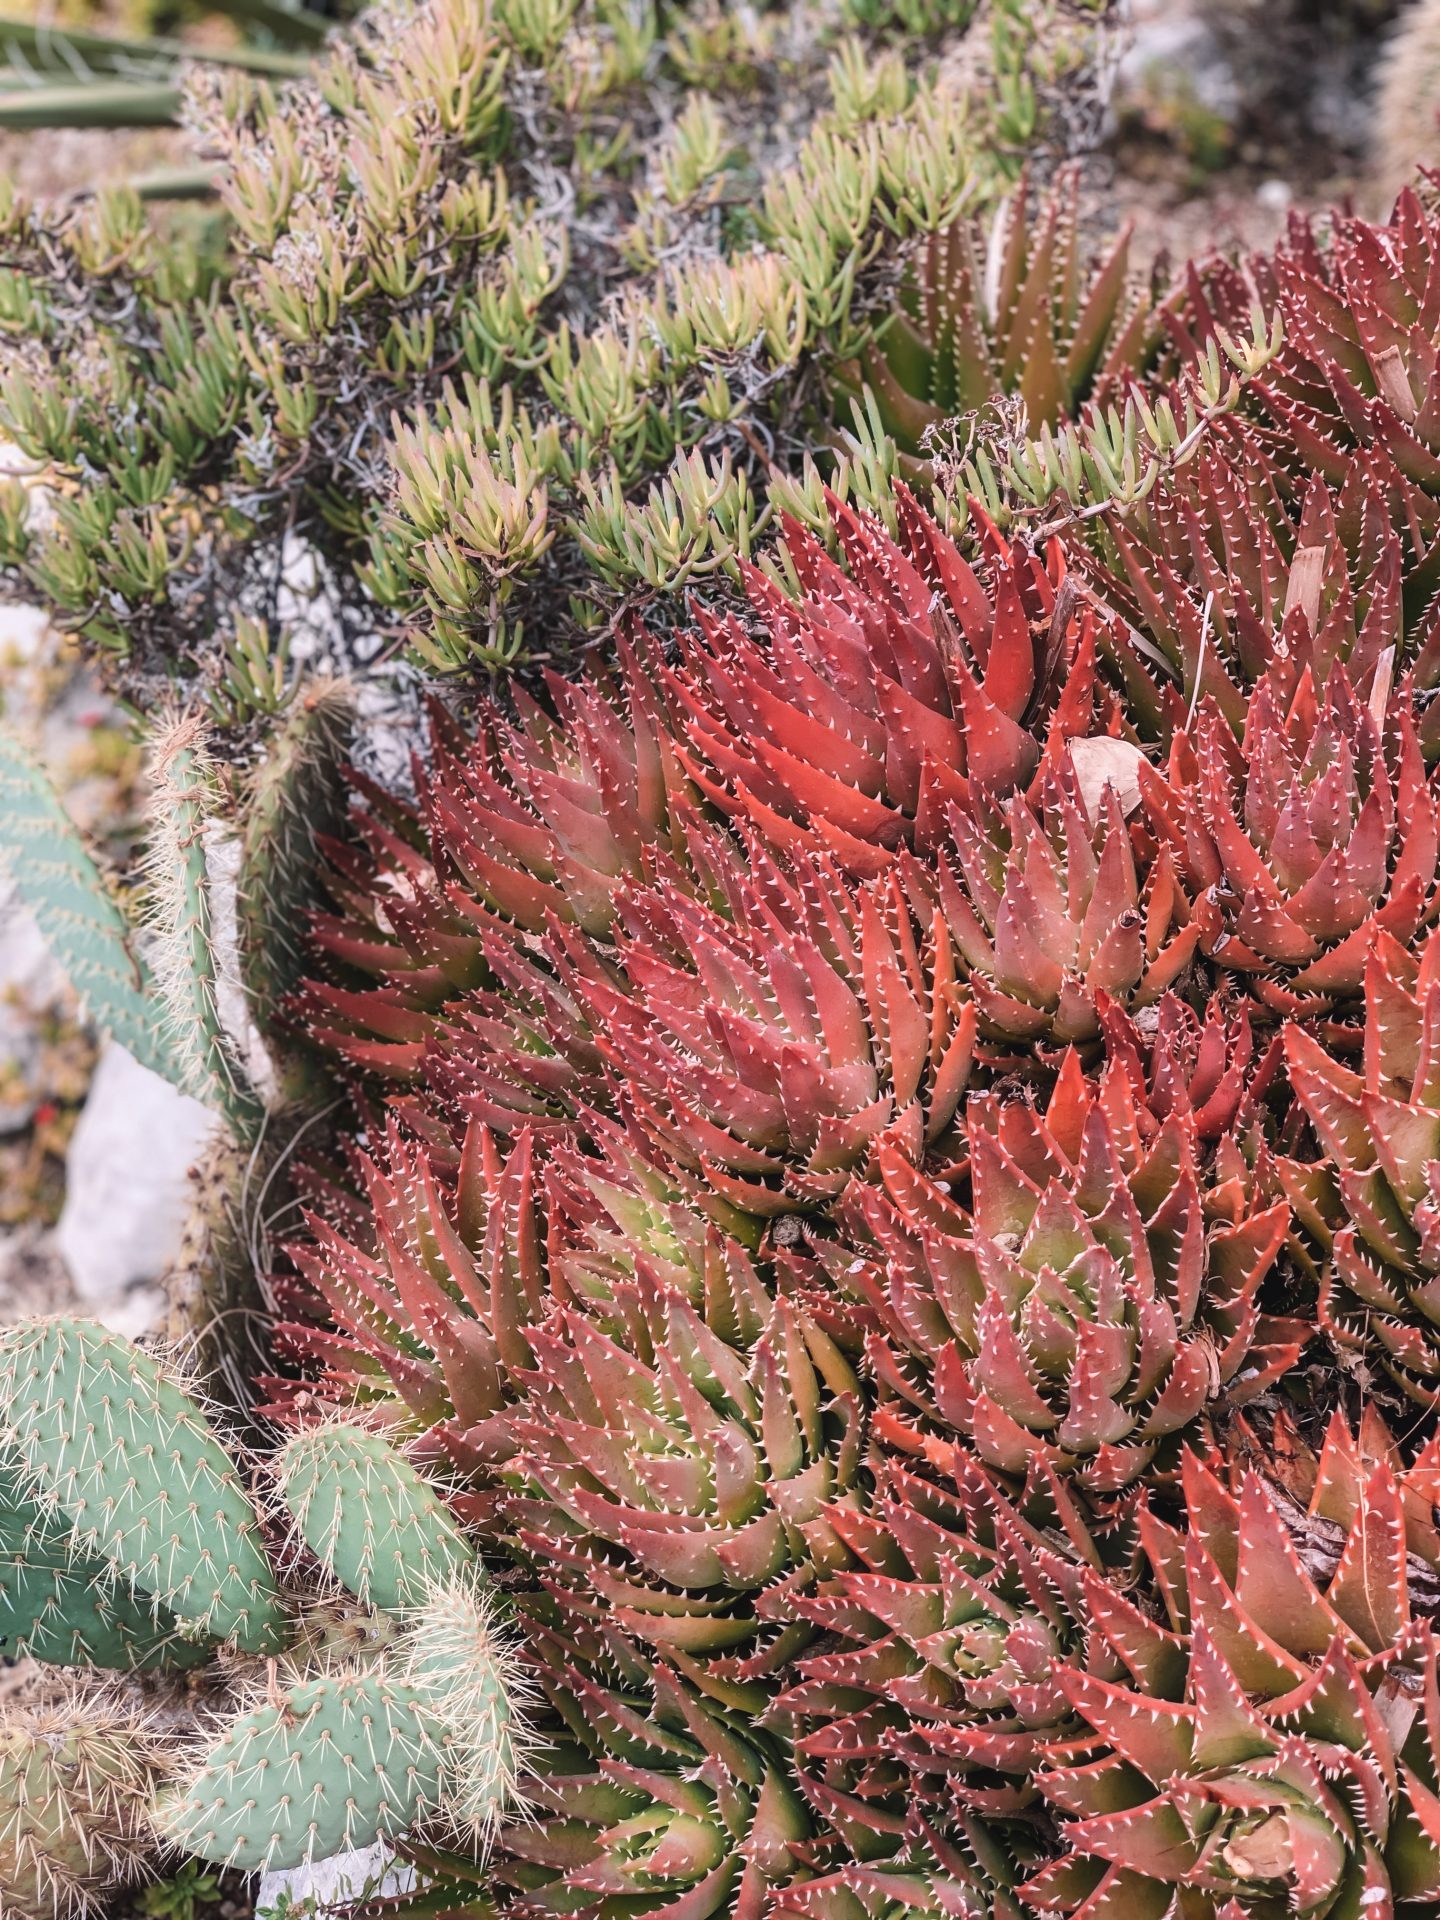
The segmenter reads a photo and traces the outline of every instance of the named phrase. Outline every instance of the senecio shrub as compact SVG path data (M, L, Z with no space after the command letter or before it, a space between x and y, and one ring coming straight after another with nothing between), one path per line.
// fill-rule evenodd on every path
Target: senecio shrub
M514 1915L1170 1920L1427 1915L1440 1907L1440 1437L1440 997L1436 574L1440 518L1440 222L1408 193L1388 225L1296 223L1273 257L1193 273L1162 315L1170 366L989 469L995 499L939 520L900 482L884 519L831 496L828 544L791 519L782 566L744 568L748 613L705 615L669 649L632 624L613 662L467 732L437 708L413 806L364 784L299 1012L359 1085L348 1157L307 1174L312 1224L275 1291L291 1375L270 1386L282 1420L358 1405L464 1480L461 1508L500 1563L543 1704L527 1821L505 1828L491 1864L493 1902Z
M303 545L315 560L326 618L354 659L403 642L432 671L560 657L634 598L703 586L726 595L778 507L823 521L820 477L805 457L821 415L819 370L862 351L886 313L896 247L995 202L1016 177L1048 91L1077 65L1094 1L967 0L860 0L775 11L630 0L404 0L372 11L300 83L283 90L234 74L193 78L185 111L200 152L214 161L229 233L220 250L173 239L125 189L71 208L35 208L0 190L0 328L8 338L0 428L53 484L49 525L29 525L19 485L0 493L0 561L12 592L45 599L137 688L200 663L211 684L238 682L240 719L272 700L283 578ZM856 448L831 460L831 486L864 499L883 487L890 445L869 420L843 411Z

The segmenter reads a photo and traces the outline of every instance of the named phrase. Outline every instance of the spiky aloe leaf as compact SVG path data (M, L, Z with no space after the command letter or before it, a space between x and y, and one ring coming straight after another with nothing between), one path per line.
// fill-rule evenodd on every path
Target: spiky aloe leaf
M1434 1569L1407 1548L1407 1505L1433 1497L1433 1449L1413 1490L1387 1461L1364 1461L1356 1441L1333 1431L1307 1512L1246 1470L1233 1490L1193 1457L1184 1462L1185 1532L1173 1530L1148 1511L1140 1519L1146 1551L1163 1564L1169 1624L1147 1618L1129 1599L1095 1579L1088 1582L1095 1639L1090 1670L1061 1664L1054 1679L1076 1718L1075 1738L1055 1742L1034 1781L1061 1821L1063 1849L1024 1885L1025 1902L1045 1915L1090 1915L1116 1911L1222 1920L1241 1914L1309 1915L1422 1911L1440 1899L1440 1823L1434 1786L1440 1742L1435 1636L1423 1615L1434 1609ZM1177 1682L1156 1684L1159 1658L1187 1669ZM1109 1672L1093 1658L1104 1646L1112 1657Z
M621 1912L714 1915L764 1912L781 1888L807 1875L817 1852L811 1823L778 1743L747 1709L755 1690L728 1688L734 1707L700 1693L663 1663L630 1691L612 1689L596 1676L593 1633L581 1624L584 1652L575 1657L570 1639L527 1624L527 1647L534 1658L538 1683L565 1725L552 1757L529 1783L534 1818L505 1828L494 1877L532 1914L565 1914L602 1920L618 1896Z
M178 113L182 90L164 81L147 83L106 80L70 84L45 82L0 93L0 128L14 130L69 127L88 128L133 128L171 125Z
M255 1514L234 1466L201 1408L157 1360L97 1323L63 1317L21 1324L0 1334L0 1444L31 1498L70 1532L77 1554L105 1561L119 1576L169 1608L190 1638L234 1641L244 1651L273 1652L283 1639L284 1619Z
M75 990L88 1017L148 1067L173 1081L177 1068L158 1028L148 975L134 947L127 923L41 764L10 730L0 725L0 858Z
M279 43L278 47L197 48L173 38L112 36L0 15L0 59L8 68L9 85L0 95L0 128L29 129L60 127L114 128L164 126L177 122L183 91L179 75L183 64L198 57L207 62L281 80L301 77L308 69L308 54L283 49L318 47L328 30L328 22L318 15L265 0L228 0L216 9L260 27Z
M1311 1012L1360 993L1368 955L1380 930L1407 941L1435 917L1440 901L1440 786L1423 764L1413 694L1379 685L1363 700L1343 664L1334 666L1323 686L1285 654L1278 654L1246 702L1240 739L1214 702L1204 701L1193 727L1175 737L1163 778L1143 763L1138 777L1153 830L1169 844L1176 869L1193 898L1222 903L1200 936L1205 949L1228 968L1253 975L1256 995L1282 1014Z
M215 10L235 20L266 31L280 44L314 48L320 46L332 30L333 23L324 14L309 10L302 5L285 4L285 0L216 0Z
M303 57L266 48L197 47L182 40L160 36L117 36L0 14L0 54L11 67L23 66L81 81L85 75L132 74L150 64L161 67L201 57L205 62L280 76L300 75L309 64ZM263 9L296 24L295 38L309 37L315 44L322 38L327 24L310 15L279 8ZM215 7L217 12L236 11L226 7ZM306 29L314 26L319 29L307 36Z
M1437 1113L1436 1039L1440 1031L1440 933L1432 931L1414 953L1382 929L1375 937L1365 965L1364 1050L1359 1069L1338 1059L1297 1023L1286 1025L1284 1041L1289 1080L1321 1150L1318 1157L1281 1162L1281 1175L1310 1233L1327 1255L1316 1308L1319 1325L1339 1350L1361 1355L1423 1406L1440 1409L1440 1335L1437 1331L1437 1300L1440 1296L1440 1213L1440 1117Z
M1079 172L1068 168L1035 204L1023 183L989 224L969 220L928 236L909 263L897 308L858 360L841 363L831 376L839 395L872 394L882 423L900 448L902 469L924 473L927 429L984 407L1002 394L1022 400L1031 431L1054 425L1092 394L1107 398L1127 377L1154 363L1161 334L1148 294L1130 281L1128 228L1101 255L1087 259L1079 239Z

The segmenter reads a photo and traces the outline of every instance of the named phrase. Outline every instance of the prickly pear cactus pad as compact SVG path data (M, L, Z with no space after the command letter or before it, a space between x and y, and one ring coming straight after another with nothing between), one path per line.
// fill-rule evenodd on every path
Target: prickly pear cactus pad
M438 1801L445 1736L418 1690L370 1671L299 1681L234 1719L184 1784L162 1796L155 1814L160 1831L173 1842L209 1861L258 1870L294 1867L402 1832Z
M232 1642L245 1653L274 1652L283 1640L284 1618L255 1513L234 1467L203 1412L156 1360L97 1324L69 1317L19 1325L0 1334L0 1449L19 1472L32 1499L69 1528L75 1553L104 1561L119 1576L171 1611L187 1637Z
M26 1656L53 1665L123 1669L186 1665L204 1657L204 1648L180 1638L173 1614L118 1581L108 1563L74 1556L68 1531L34 1505L7 1489L0 1497L0 1649L11 1657Z
M419 1605L436 1585L471 1565L475 1555L424 1478L381 1436L354 1425L335 1425L298 1433L283 1446L276 1463L277 1486L305 1542L341 1584L364 1604L394 1612Z

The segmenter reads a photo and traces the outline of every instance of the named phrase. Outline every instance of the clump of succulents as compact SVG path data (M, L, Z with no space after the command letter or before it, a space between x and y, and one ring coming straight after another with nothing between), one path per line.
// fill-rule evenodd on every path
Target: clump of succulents
M1085 18L1026 3L861 9L844 25L819 6L780 14L592 0L403 0L370 12L288 87L219 68L192 75L183 111L200 160L214 170L229 243L204 255L170 241L132 189L112 186L78 207L33 206L0 188L0 328L10 341L0 423L46 489L36 513L20 480L2 490L0 564L10 590L42 599L135 689L194 670L233 724L264 717L285 685L292 627L350 663L407 646L441 673L561 656L635 604L687 588L727 601L780 503L824 524L818 479L804 459L823 369L862 351L881 319L895 250L997 200L1013 179L1045 95L1083 61ZM833 486L873 502L895 448L862 406L852 448L828 459ZM961 86L949 57L975 48L985 84Z
M1153 301L1129 270L1129 231L1123 231L1100 260L1091 262L1079 236L1079 171L1075 168L1034 205L1023 189L1009 198L987 230L982 222L957 222L913 247L899 308L856 359L837 370L837 387L857 399L868 392L907 466L923 473L931 438L959 416L982 416L1002 394L1017 400L1032 431L1057 424L1090 398L1110 399L1123 390L1125 377L1154 361L1164 336Z
M941 460L935 509L899 480L876 513L834 493L742 575L747 605L705 609L674 639L629 622L613 659L465 727L437 706L410 799L361 783L293 1016L356 1080L354 1123L301 1175L310 1220L272 1284L278 1358L269 1411L294 1427L357 1410L464 1483L457 1505L506 1574L549 1745L532 1763L535 1821L502 1829L485 1899L508 1913L1062 1916L1227 1920L1420 1912L1440 1899L1437 1460L1436 824L1430 691L1436 519L1426 405L1440 341L1433 213L1407 195L1387 225L1296 226L1271 258L1194 273L1154 313L1164 341L1109 393L968 456L969 499Z
M356 774L350 818L325 838L329 897L294 950L341 717L308 716L263 621L210 677L215 718L273 712L301 770L252 782L250 855L301 814L240 912L250 994L350 1082L329 1137L292 1176L306 1216L268 1285L276 1517L170 1374L92 1329L43 1325L0 1340L1 1593L31 1654L222 1687L226 1718L176 1772L110 1690L49 1723L36 1765L77 1768L74 1807L22 1781L43 1819L0 1826L0 1885L90 1887L135 1862L125 1766L155 1783L148 1827L199 1856L259 1868L388 1838L415 1860L419 1911L597 1920L983 1920L1396 1920L1440 1906L1440 1076L1440 847L1435 610L1440 579L1440 219L1412 193L1385 224L1296 222L1271 256L1195 267L1156 299L1129 286L1121 250L1082 270L1069 184L987 221L994 186L938 77L917 78L891 46L969 26L969 7L855 7L828 88L758 145L742 217L737 152L706 76L776 21L590 7L421 8L377 17L298 94L195 97L226 164L238 246L217 287L183 292L237 369L216 389L171 319L144 384L114 339L92 366L127 421L219 396L218 424L160 472L165 497L114 505L124 550L166 594L96 614L140 661L188 593L246 601L279 516L324 546L437 668L511 656L540 608L607 632L585 663L459 712L437 698L405 794ZM196 869L178 864L167 920L195 937L163 998L218 1072ZM169 269L120 202L75 217L111 267L114 329ZM113 501L60 487L49 534L6 511L18 565L53 568ZM28 347L6 401L40 435L110 431L117 413L74 412ZM174 834L186 837L217 777L187 721L161 761ZM86 868L22 768L25 830L55 853L55 917ZM129 948L87 886L84 949L98 992ZM614 191L622 104L646 135L648 176ZM354 1610L296 1608L322 1570ZM893 263L902 315L872 326ZM774 100L757 59L732 96Z

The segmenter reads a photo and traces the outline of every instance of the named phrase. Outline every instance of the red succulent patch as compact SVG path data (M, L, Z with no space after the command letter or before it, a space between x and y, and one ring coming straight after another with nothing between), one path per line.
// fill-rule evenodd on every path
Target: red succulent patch
M1384 227L1341 218L1325 243L1299 222L1270 259L1192 271L1158 314L1182 356L1257 300L1285 321L1284 351L1134 505L1004 537L978 510L955 539L901 486L893 526L834 502L830 541L788 526L786 560L665 646L632 628L612 661L465 730L437 708L410 804L363 784L297 1015L364 1086L339 1166L305 1174L310 1222L277 1289L280 1417L357 1401L454 1474L523 1622L555 1746L495 1867L500 1908L611 1919L943 1920L1383 1920L1440 1909L1440 1540L1440 933L1436 592L1440 585L1440 224L1410 195Z

